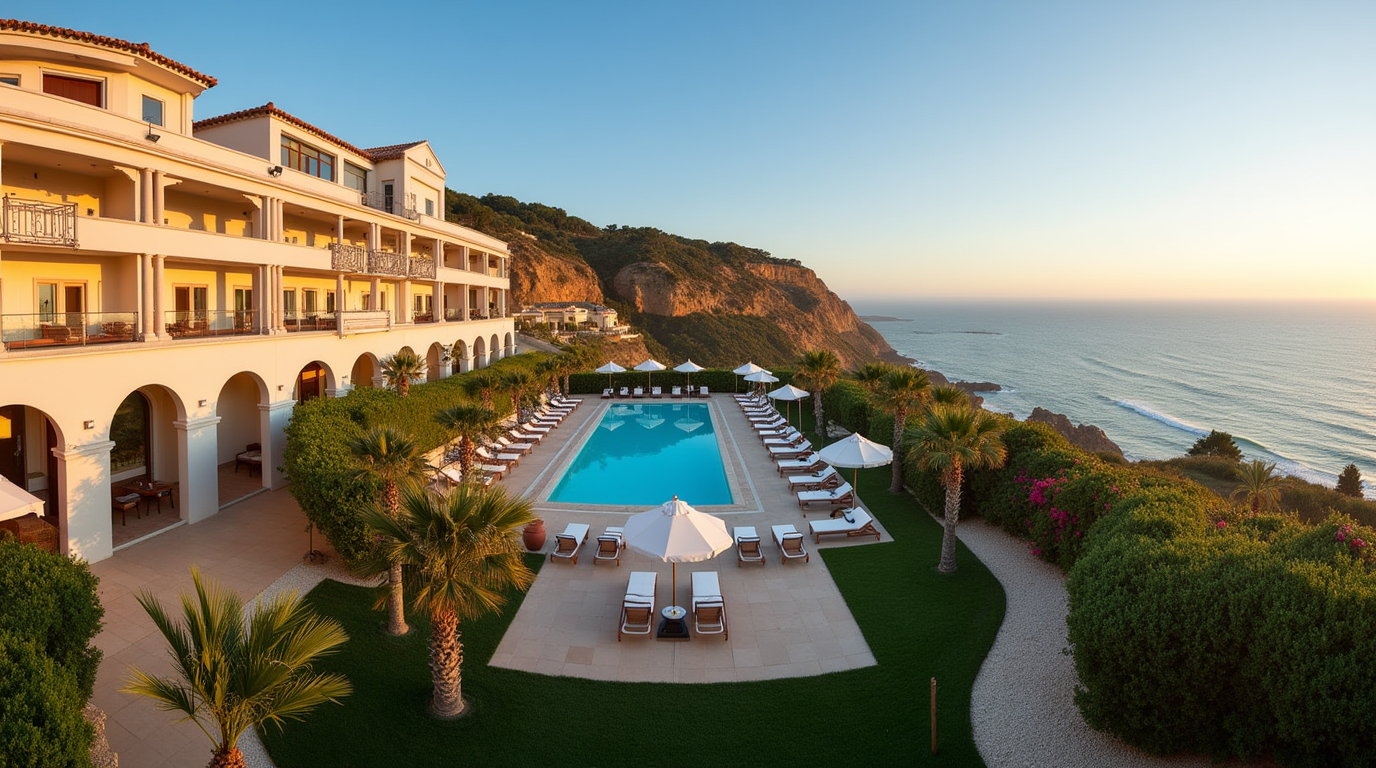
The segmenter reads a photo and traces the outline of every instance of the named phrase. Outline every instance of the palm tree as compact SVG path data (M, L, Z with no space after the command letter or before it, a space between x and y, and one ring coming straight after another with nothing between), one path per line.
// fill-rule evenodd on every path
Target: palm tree
M905 460L918 470L937 472L945 489L944 526L941 556L938 569L942 574L956 571L955 532L959 517L962 484L965 471L1000 467L1005 460L1006 450L1001 440L1002 424L991 414L964 406L937 404L927 410L921 423L906 432L905 440L909 448Z
M349 447L359 464L356 474L357 479L381 481L382 485L382 504L394 516L399 514L401 487L423 479L426 466L424 458L414 441L390 427L375 427L369 432L350 440ZM409 630L404 618L401 566L398 562L393 568L388 584L388 633L394 635L405 635Z
M965 391L955 386L948 384L931 388L930 398L931 402L935 404L958 405L970 405L971 403L969 396Z
M1260 460L1254 460L1238 465L1236 472L1241 485L1233 491L1232 498L1242 498L1249 506L1252 513L1257 514L1266 509L1279 506L1282 490L1282 478L1274 474L1276 467L1275 463L1268 464Z
M271 722L282 728L286 719L298 720L324 702L337 703L352 692L350 684L342 675L313 672L313 664L342 645L348 638L338 621L315 614L292 591L257 603L252 615L246 618L241 597L211 582L207 587L197 567L190 570L196 594L181 593L182 620L173 619L149 590L141 591L136 598L168 643L174 673L166 677L155 677L134 667L123 692L151 698L160 711L181 712L207 735L214 745L210 768L241 768L247 764L236 743L245 730Z
M573 344L566 348L559 358L562 362L561 371L563 382L563 391L565 396L571 396L570 377L572 373L592 368L596 351L591 347L585 344Z
M479 405L461 404L435 413L434 419L452 434L460 438L460 465L463 478L466 483L472 476L471 469L473 465L477 447L475 438L485 439L497 426L501 420L492 411Z
M500 380L501 386L510 391L512 406L516 413L519 422L523 414L522 407L526 394L536 386L538 381L532 372L524 368L512 368L503 374Z
M464 374L461 380L461 389L471 397L476 397L481 399L483 407L495 411L493 404L494 393L503 387L497 374L488 368Z
M424 364L417 354L408 347L404 347L395 354L384 359L381 364L383 376L388 387L394 387L400 396L405 397L409 394L409 389L412 382L423 378Z
M869 392L874 393L884 379L896 368L892 364L881 362L876 363L868 363L863 365L852 374L855 380Z
M894 367L877 385L874 394L875 405L894 416L893 445L895 453L892 468L891 493L900 493L903 489L903 439L909 413L927 401L931 390L927 372L921 369L909 367Z
M551 396L558 395L558 384L563 368L563 364L558 355L554 355L543 360L536 364L534 373L541 380L545 382L545 393Z
M525 565L515 531L535 518L529 502L523 497L506 495L501 489L464 484L445 497L418 489L408 490L403 503L405 514L396 520L373 510L367 521L389 540L380 556L365 560L360 569L361 574L378 574L386 570L388 561L402 561L414 607L428 613L431 625L430 666L434 688L430 710L439 717L454 717L463 712L461 668L463 651L458 629L461 620L470 620L497 609L505 602L501 590L511 587L527 588L535 576Z
M838 380L842 372L840 360L832 350L814 350L804 353L798 362L795 379L811 390L813 400L816 434L820 437L825 437L825 423L823 411L822 392Z

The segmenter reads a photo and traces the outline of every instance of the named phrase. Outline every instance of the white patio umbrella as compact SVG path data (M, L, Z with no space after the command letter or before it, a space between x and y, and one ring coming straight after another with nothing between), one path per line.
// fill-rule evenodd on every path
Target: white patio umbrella
M789 403L803 399L810 396L809 392L789 384L768 393L768 397L777 401L781 400ZM787 406L789 409L790 426L791 424L791 406Z
M888 447L870 440L858 434L854 433L844 439L831 444L818 451L819 458L831 465L837 467L854 469L852 485L854 489L856 506L859 506L858 483L858 469L876 467L890 464L893 459L892 450Z
M682 364L674 368L675 371L687 374L688 382L688 386L691 390L691 374L706 370L704 367L700 366L690 359Z
M675 496L670 502L630 517L624 527L624 542L632 550L673 564L670 605L676 605L676 565L680 562L703 562L732 547L734 543L724 520L698 511Z
M739 377L761 372L770 373L770 372L756 365L752 362L748 362L732 371L737 376L736 385L736 390L738 390Z
M778 379L771 375L770 371L762 370L743 376L746 381L752 382L762 387L765 383L777 383Z
M650 385L650 376L651 372L665 370L666 366L652 359L649 359L635 366L635 370L639 371L643 371L647 373L647 390Z
M595 370L596 373L606 373L608 376L608 384L609 388L612 386L611 381L611 376L612 374L624 372L625 368L610 360L606 365L600 367Z

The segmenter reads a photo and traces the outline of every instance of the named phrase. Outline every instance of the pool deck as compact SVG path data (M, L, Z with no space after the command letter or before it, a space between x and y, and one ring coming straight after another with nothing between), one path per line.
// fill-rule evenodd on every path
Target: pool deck
M529 495L546 525L548 537L544 552L552 550L554 535L570 523L587 523L592 529L576 564L563 559L546 563L491 661L492 665L538 673L606 680L699 683L805 676L875 665L874 657L821 557L784 564L770 534L771 525L791 523L804 533L806 550L875 543L875 539L830 538L816 545L808 533L807 520L827 518L826 511L811 511L805 516L732 395L719 393L709 399L734 503L701 508L723 519L729 528L751 524L760 535L767 563L739 565L733 548L706 562L679 566L675 599L670 601L671 565L626 549L619 564L594 564L595 538L608 526L623 526L628 516L646 510L646 506L578 506L544 501L611 402L589 397L507 479L508 488ZM657 572L656 611L671 604L689 605L692 571L717 570L726 609L729 638L696 635L688 642L663 642L647 636L616 640L622 599L630 571ZM893 540L881 529L881 541Z

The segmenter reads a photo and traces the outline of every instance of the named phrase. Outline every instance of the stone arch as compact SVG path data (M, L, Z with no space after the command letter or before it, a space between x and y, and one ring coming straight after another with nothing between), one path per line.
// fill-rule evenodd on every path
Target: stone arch
M453 344L452 350L451 354L453 358L453 373L460 373L469 371L472 367L472 363L469 357L469 348L466 342L461 339L457 339Z
M220 420L217 425L216 438L216 506L239 499L265 485L261 475L264 462L259 462L260 479L258 483L252 482L253 464L242 467L235 457L251 451L254 445L261 456L266 442L264 438L265 407L270 403L270 392L264 380L253 371L241 371L228 378L220 391L215 404L215 411Z
M500 349L500 340L497 334L493 333L490 339L490 343L488 348L489 358L493 361L501 359Z
M65 485L63 467L51 450L66 446L63 427L48 413L38 408L20 403L0 405L0 475L20 489L42 501L44 518L58 529L59 547L64 554L69 553L69 525L70 507Z
M370 388L374 386L374 379L381 376L381 367L377 356L370 352L363 352L355 361L351 369L350 382L354 388Z
M436 381L440 379L442 374L441 363L444 353L442 345L438 342L434 342L429 347L425 358L426 368L426 381Z
M293 399L300 403L319 397L327 396L329 392L334 391L336 386L330 367L325 363L319 360L315 360L308 363L300 369L293 385Z
M505 334L502 357L510 357L514 353L513 344L513 334L509 332Z
M485 340L480 336L475 341L473 345L473 369L485 368L488 364L486 353L487 348Z

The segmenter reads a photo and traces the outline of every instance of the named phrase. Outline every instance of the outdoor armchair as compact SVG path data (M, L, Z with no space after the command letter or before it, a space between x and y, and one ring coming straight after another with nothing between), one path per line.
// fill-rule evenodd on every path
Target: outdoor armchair
M569 560L576 565L581 544L587 540L590 526L582 523L569 523L563 532L556 534L555 549L551 551L549 556L551 561L556 557Z

